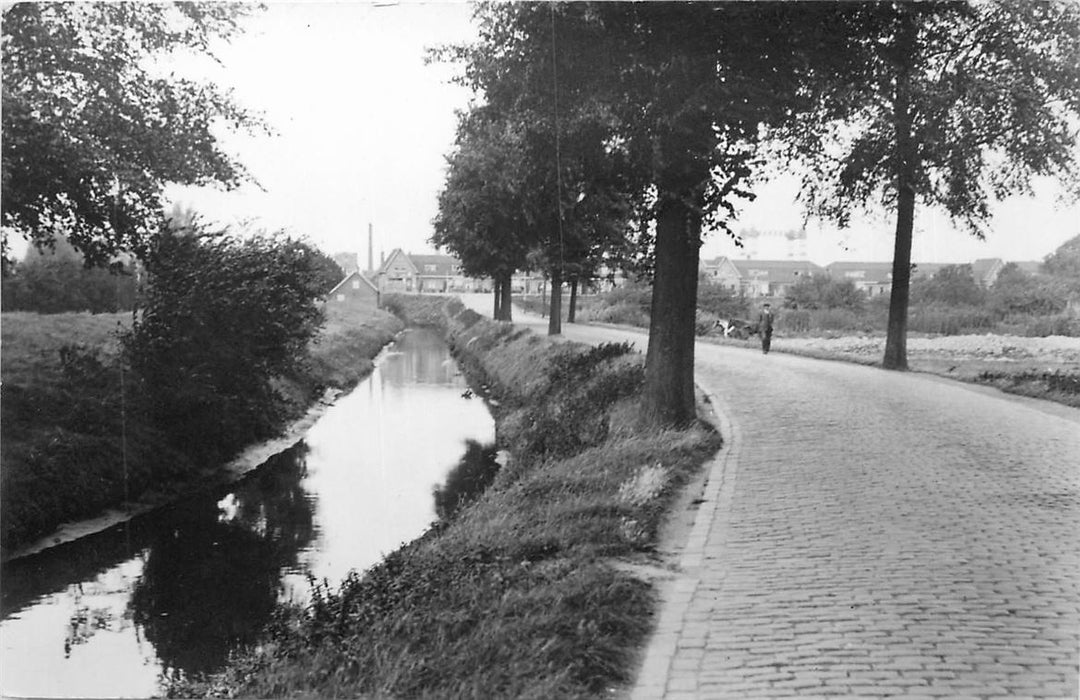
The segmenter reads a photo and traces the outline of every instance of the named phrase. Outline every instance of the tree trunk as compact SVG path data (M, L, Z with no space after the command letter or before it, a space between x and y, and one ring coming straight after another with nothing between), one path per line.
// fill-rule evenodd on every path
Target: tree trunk
M694 363L695 319L701 222L700 205L696 210L687 202L701 203L700 182L689 182L683 177L679 186L665 187L663 182L658 182L660 197L656 227L655 267L643 402L641 417L645 425L680 428L695 420Z
M562 271L557 267L551 271L551 286L550 307L548 335L561 335L562 300L561 296L562 290Z
M570 284L570 294L568 314L567 323L575 323L576 319L576 308L578 288L579 283L577 278L574 278Z
M511 273L506 273L503 278L502 283L500 308L501 314L500 320L512 322L512 277Z
M497 275L493 280L493 291L494 305L492 318L495 320L500 320L501 310L501 284L500 279Z
M896 154L897 219L895 236L892 283L883 367L887 369L907 370L906 344L911 268L911 253L914 221L916 154L912 138L911 80L910 73L915 44L916 31L915 20L911 12L901 14L901 23L897 36L898 53L903 59L898 70L894 103L894 114Z

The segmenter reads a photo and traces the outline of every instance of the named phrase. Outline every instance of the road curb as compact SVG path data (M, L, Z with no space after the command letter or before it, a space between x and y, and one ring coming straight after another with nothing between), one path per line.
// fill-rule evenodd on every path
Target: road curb
M661 606L656 627L652 634L630 696L631 700L658 700L665 697L673 675L672 662L684 634L697 638L707 634L707 622L696 623L687 617L690 604L701 582L701 570L710 531L716 532L716 526L726 527L725 514L730 512L742 443L742 430L731 418L730 408L717 395L698 384L712 406L716 416L716 426L723 438L723 446L707 466L708 474L703 496L685 543L679 556L675 575L660 585L659 595ZM686 690L680 683L680 690Z

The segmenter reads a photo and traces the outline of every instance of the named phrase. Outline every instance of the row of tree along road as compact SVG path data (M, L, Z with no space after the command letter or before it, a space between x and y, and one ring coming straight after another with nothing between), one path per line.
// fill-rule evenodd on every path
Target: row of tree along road
M882 204L896 212L896 232L884 367L905 369L912 233L916 203L941 207L981 236L992 200L1028 191L1032 176L1051 176L1076 185L1074 121L1080 109L1080 8L1073 4L943 2L939 3L591 3L493 5L479 8L480 42L471 46L444 48L437 57L462 64L462 81L484 97L462 117L432 241L459 254L468 273L496 279L496 315L509 319L509 276L515 268L541 267L558 290L565 280L573 285L616 265L635 267L653 278L643 420L678 425L694 416L692 372L699 245L704 225L727 232L739 200L753 198L753 185L779 166L804 173L803 194L809 212L845 225L859 206ZM559 333L561 294L551 294L550 332Z

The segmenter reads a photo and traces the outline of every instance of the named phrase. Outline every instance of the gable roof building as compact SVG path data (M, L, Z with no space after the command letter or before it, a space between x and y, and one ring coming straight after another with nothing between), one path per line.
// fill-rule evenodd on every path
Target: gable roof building
M444 293L454 291L475 291L484 288L484 282L464 275L460 261L453 256L436 254L410 254L396 247L382 263L376 273L378 288L383 292L427 293Z
M345 276L327 295L327 299L330 303L341 304L363 305L376 307L381 305L381 295L376 285L361 272L354 270Z
M892 262L835 262L826 266L826 271L832 279L840 281L846 280L852 282L856 288L863 291L869 296L877 296L891 291L892 277Z

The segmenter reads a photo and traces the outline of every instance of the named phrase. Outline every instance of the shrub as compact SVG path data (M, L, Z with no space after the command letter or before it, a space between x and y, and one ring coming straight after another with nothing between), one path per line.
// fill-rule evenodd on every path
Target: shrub
M910 286L910 300L913 305L932 305L937 304L958 307L979 307L985 302L986 292L975 282L971 264L949 265L942 268L930 278L918 277L912 280Z
M211 232L187 228L179 231L164 230L154 241L146 262L149 279L144 308L124 343L133 367L146 383L154 423L167 433L172 444L198 459L213 462L225 458L242 445L270 436L283 416L284 407L272 385L274 377L299 373L306 358L308 344L324 320L319 298L319 277L308 245L280 236L240 240L223 231Z
M832 309L841 308L856 311L862 308L865 298L865 293L855 287L851 280L834 280L826 275L815 275L799 280L787 293L784 303L785 307L795 309Z

